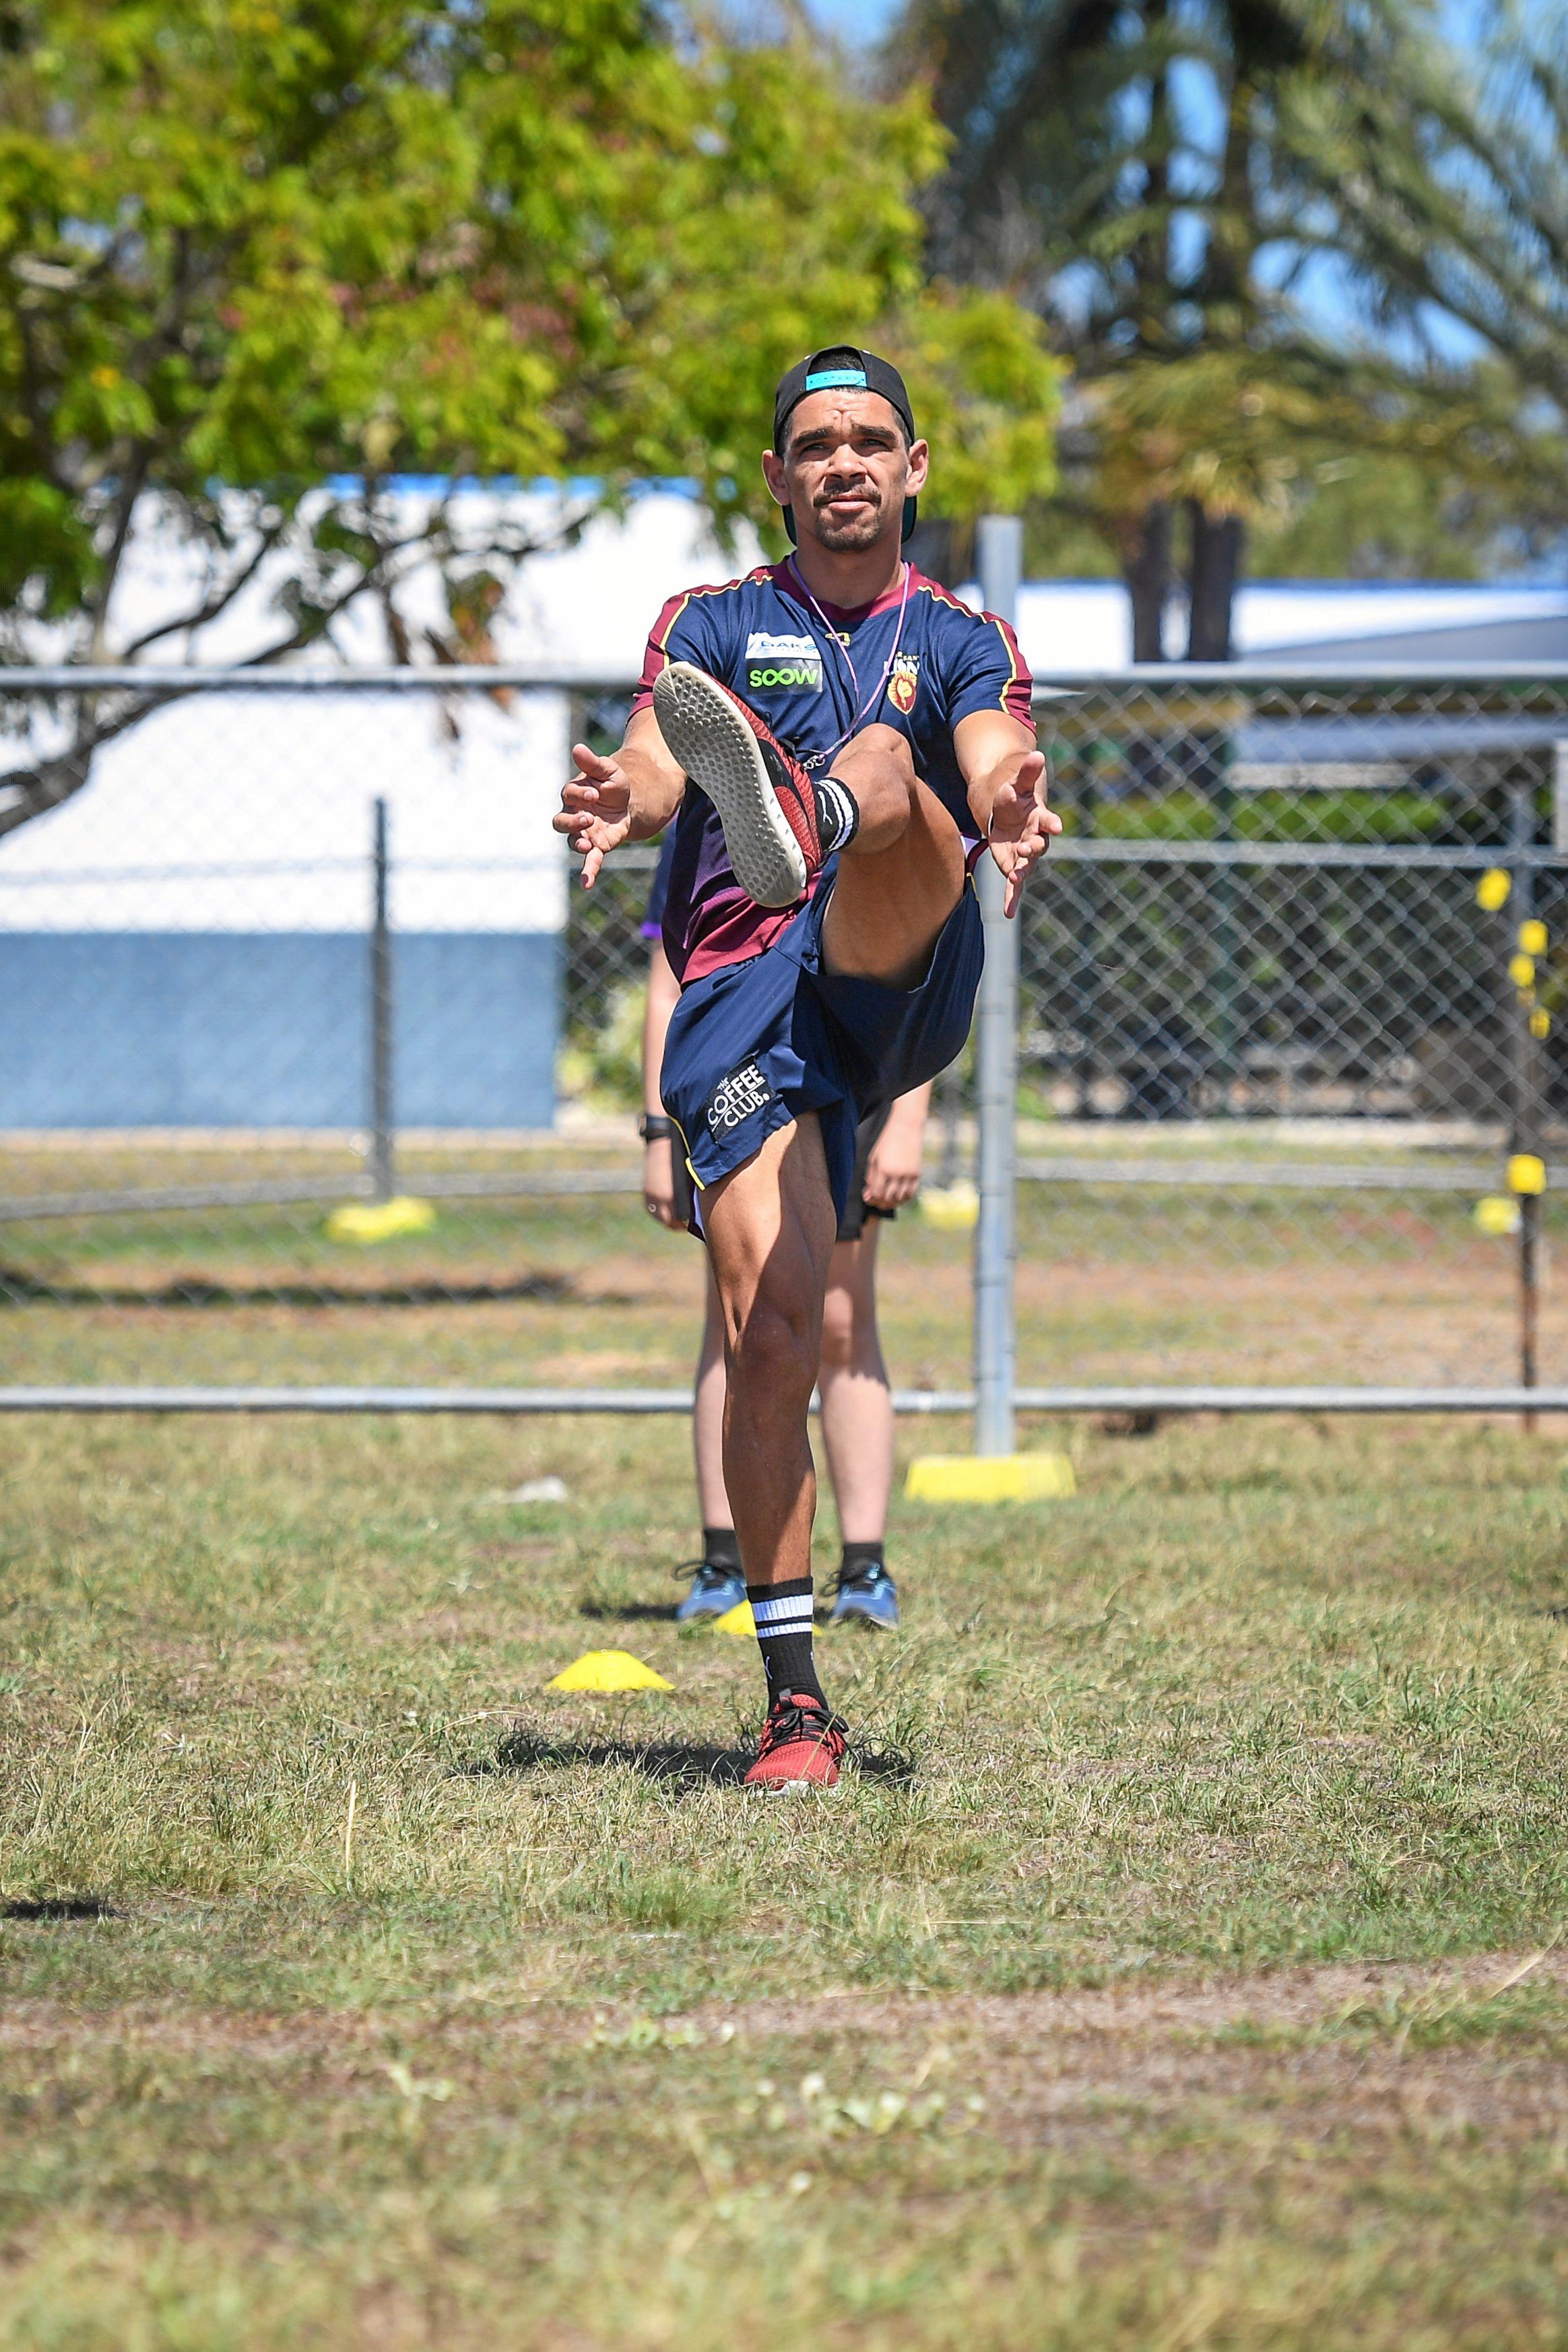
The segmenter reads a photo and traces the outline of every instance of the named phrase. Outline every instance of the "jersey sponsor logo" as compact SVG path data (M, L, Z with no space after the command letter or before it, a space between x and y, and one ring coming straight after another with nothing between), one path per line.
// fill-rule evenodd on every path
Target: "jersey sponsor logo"
M920 656L917 653L900 652L895 657L888 688L889 698L900 713L908 717L914 708L918 690Z
M811 636L754 630L748 638L745 663L745 683L748 690L788 689L819 694L823 687L823 666L820 651Z
M743 1121L778 1097L754 1059L731 1071L721 1082L708 1106L705 1116L707 1125L715 1138L722 1137L739 1127Z

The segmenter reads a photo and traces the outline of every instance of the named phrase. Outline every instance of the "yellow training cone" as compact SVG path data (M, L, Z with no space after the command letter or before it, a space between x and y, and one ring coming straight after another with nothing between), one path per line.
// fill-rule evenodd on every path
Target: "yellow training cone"
M547 1683L546 1687L563 1691L608 1694L640 1689L669 1690L675 1686L645 1663L623 1649L595 1650L582 1655Z
M1077 1491L1071 1461L1063 1454L1042 1453L1003 1456L924 1456L911 1462L906 1487L908 1497L935 1502L988 1503L1070 1498Z
M940 1230L971 1230L976 1225L978 1215L978 1192L972 1183L962 1181L948 1187L923 1188L917 1197L919 1210L922 1218Z
M751 1602L748 1598L739 1602L712 1621L712 1630L743 1638L755 1638L756 1627Z
M408 1196L400 1196L383 1202L347 1202L332 1212L325 1222L324 1231L330 1239L368 1245L429 1231L437 1222L436 1211L429 1202Z

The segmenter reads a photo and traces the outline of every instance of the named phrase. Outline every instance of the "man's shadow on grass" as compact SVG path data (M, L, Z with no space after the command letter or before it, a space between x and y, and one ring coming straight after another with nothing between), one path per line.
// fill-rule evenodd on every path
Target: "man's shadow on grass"
M543 1769L584 1765L599 1768L627 1767L652 1780L690 1790L705 1785L739 1786L755 1758L755 1748L692 1741L555 1738L527 1726L518 1726L500 1741L493 1759L478 1759L459 1769L467 1776L526 1775ZM914 1760L898 1751L852 1748L847 1759L863 1778L907 1786L915 1777Z

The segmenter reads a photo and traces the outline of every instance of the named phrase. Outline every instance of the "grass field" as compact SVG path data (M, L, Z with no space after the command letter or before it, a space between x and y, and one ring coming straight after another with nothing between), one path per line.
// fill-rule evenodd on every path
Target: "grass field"
M1559 1444L1488 1427L1171 1423L1142 1442L1074 1433L1079 1498L1041 1509L895 1513L906 1632L823 1641L827 1686L859 1727L864 1759L831 1798L758 1804L731 1783L759 1707L750 1644L675 1633L669 1568L690 1549L684 1434L676 1424L14 1422L5 1426L0 1661L0 2341L9 2352L274 2352L278 2347L717 2352L773 2341L917 2352L1488 2352L1568 2345L1568 2029L1564 1485ZM599 1703L547 1695L544 1680L581 1648L630 1646L674 1682L672 1694ZM543 1472L568 1481L567 1505L521 1507L499 1498Z
M436 1230L368 1253L327 1239L320 1203L39 1221L0 1227L0 1309L12 1379L33 1381L369 1381L670 1385L687 1379L702 1284L700 1253L688 1239L651 1233L636 1194L524 1201L441 1200ZM1162 1191L1024 1184L1019 1194L1019 1372L1025 1381L1511 1381L1518 1365L1516 1245L1477 1234L1468 1193ZM896 1379L910 1386L954 1388L968 1383L972 1238L904 1216L884 1249L883 1316ZM298 1179L322 1153L113 1150L11 1154L4 1188L16 1194L232 1182L238 1176ZM1547 1286L1542 1310L1542 1378L1568 1377L1568 1290ZM493 1174L506 1154L424 1153L425 1175ZM552 1147L546 1164L558 1177L587 1163L637 1181L637 1161ZM1260 1145L1241 1133L1198 1154L1244 1167ZM1138 1146L1110 1133L1103 1149L1126 1159ZM1555 1244L1563 1213L1552 1206L1546 1231ZM1386 1173L1388 1150L1364 1154Z

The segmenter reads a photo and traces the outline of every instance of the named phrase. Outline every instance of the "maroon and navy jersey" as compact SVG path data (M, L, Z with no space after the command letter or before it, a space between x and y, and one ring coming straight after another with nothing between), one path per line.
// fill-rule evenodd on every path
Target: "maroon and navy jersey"
M761 717L784 745L816 772L826 772L843 738L874 722L894 726L909 740L917 774L943 803L968 840L976 833L952 741L958 721L980 710L1001 709L1031 727L1031 679L1011 627L995 616L977 614L911 566L906 601L903 580L868 606L853 611L810 600L789 561L720 586L697 588L667 602L650 636L634 710L650 704L654 681L669 661L686 660L731 688ZM699 786L689 782L677 821L663 921L665 951L683 982L762 952L800 910L759 908L740 887L731 868L717 813Z

